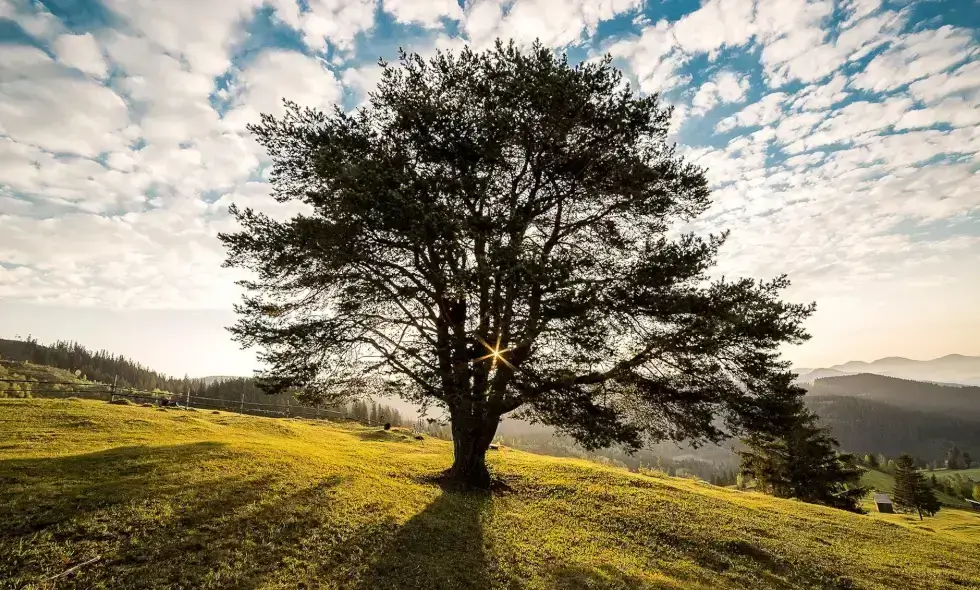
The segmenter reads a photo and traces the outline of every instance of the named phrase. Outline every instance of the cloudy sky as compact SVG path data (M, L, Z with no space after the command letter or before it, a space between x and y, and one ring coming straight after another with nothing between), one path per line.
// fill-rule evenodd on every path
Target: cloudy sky
M215 234L233 227L226 210L232 201L288 217L292 210L269 200L263 155L243 128L263 112L279 112L281 96L313 106L355 109L378 79L377 58L392 59L400 46L425 54L468 44L483 48L499 37L528 42L536 38L579 61L609 52L640 93L660 92L675 109L674 136L688 156L707 167L715 190L713 207L697 224L699 230L733 230L719 269L727 275L766 277L785 272L795 281L789 298L819 303L810 325L813 341L786 351L796 364L812 366L898 355L926 359L950 353L980 354L980 6L976 1L776 0L474 0L0 0L0 337L33 334L42 341L67 338L116 351L172 374L244 374L254 366L254 355L238 350L222 328L234 320L229 306L239 297Z

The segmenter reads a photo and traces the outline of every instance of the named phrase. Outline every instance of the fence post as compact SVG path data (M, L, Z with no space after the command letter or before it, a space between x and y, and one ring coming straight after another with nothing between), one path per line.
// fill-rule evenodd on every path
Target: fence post
M116 386L118 378L117 374L114 378L110 393L110 401L113 401L116 390Z
M185 405L186 408L190 408L190 387L188 386L186 394L186 398Z

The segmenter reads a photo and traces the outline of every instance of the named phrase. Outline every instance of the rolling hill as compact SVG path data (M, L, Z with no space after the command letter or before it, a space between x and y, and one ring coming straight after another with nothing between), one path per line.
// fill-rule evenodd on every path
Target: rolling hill
M806 387L809 394L823 396L831 395L846 396L887 403L899 407L913 410L943 413L955 417L980 419L980 387L942 385L866 373L817 379Z
M578 460L562 460L505 449L493 453L490 465L502 483L492 495L441 488L435 476L451 462L448 442L349 425L124 406L81 400L0 400L0 577L9 587L52 587L54 582L38 582L84 564L56 581L58 588L440 588L575 589L754 588L963 588L980 586L980 515L948 508L922 523L902 515L860 515L718 487L691 480L641 475Z

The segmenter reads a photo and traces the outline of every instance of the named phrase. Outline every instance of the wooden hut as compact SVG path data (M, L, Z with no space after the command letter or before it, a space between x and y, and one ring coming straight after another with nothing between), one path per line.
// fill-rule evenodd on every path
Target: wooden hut
M873 500L877 508L880 513L894 513L894 509L893 504L888 494L882 493L875 493L873 496Z

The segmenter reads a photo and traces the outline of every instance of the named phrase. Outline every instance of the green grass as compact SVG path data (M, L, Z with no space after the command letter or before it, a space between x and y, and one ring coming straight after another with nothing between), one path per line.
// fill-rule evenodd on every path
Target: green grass
M931 472L923 472L928 476L934 473L938 477L950 476L956 474L958 474L968 478L974 481L980 481L980 468L969 468L971 469L951 470L942 469Z
M447 442L355 426L112 405L103 402L37 399L0 401L0 588L318 588L383 589L525 588L582 590L600 588L960 588L980 586L980 515L945 509L924 528L899 516L853 514L680 479L639 475L582 461L549 458L511 450L493 451L492 468L507 486L493 495L444 490L432 480L451 460ZM56 582L37 582L97 556L101 559Z
M891 494L894 487L894 476L877 470L868 469L863 472L861 483L865 486ZM964 500L934 489L936 496L945 507L961 509L969 509L968 505ZM953 472L925 472L924 470L923 474L927 479L934 473L939 477ZM873 506L870 497L866 499L866 506Z

